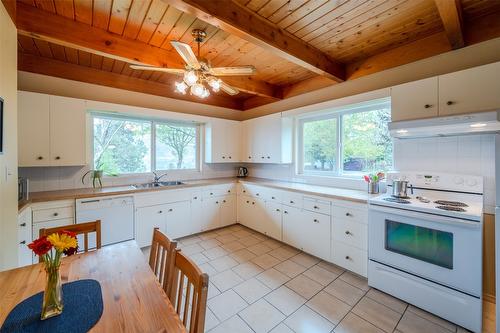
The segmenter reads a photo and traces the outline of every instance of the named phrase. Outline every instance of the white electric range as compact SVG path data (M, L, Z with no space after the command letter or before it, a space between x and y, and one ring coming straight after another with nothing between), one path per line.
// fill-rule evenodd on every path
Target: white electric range
M369 256L368 279L369 285L388 293L475 332L481 332L482 304L482 257L483 207L483 178L477 176L414 172L388 173L387 193L369 200ZM393 179L408 180L413 190L409 189L408 198L396 198L391 196Z

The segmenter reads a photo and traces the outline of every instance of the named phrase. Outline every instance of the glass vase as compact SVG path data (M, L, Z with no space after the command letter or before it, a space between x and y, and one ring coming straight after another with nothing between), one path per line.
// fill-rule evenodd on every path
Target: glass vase
M42 310L41 317L41 321L61 314L63 310L63 306L62 291L60 273L59 269L59 265L48 265L45 267L46 275L46 286L44 292Z

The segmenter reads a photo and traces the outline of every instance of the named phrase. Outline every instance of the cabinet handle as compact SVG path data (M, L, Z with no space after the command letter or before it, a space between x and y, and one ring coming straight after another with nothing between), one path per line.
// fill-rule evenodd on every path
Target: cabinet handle
M60 160L62 158L60 156L56 156L55 158L56 160Z
M249 203L248 199L246 202L247 203Z
M290 199L290 203L293 204L295 202L291 200Z
M57 217L59 215L56 211L53 215L53 216Z
M174 209L169 209L168 212L172 212L173 210Z
M37 160L43 160L43 156L39 156L38 155Z
M346 230L345 233L347 235L352 235L352 233L350 231Z
M352 216L352 214L348 212L344 215L348 217Z
M197 200L199 198L196 196L192 199Z
M231 193L231 190L226 191L229 193Z
M246 190L243 190L243 193L246 193Z
M319 207L317 206L312 207L315 209L319 209Z
M253 157L249 156L247 157L250 159Z
M163 212L161 209L159 212L158 210L158 214L162 214Z
M213 195L213 192L210 192L210 195Z
M432 105L430 104L426 104L423 106L427 109L432 107Z
M280 209L276 209L277 212L280 212Z
M26 223L21 223L20 225L21 227L25 227L26 225Z
M227 158L231 159L233 157L230 156Z
M267 159L270 159L270 156L267 156Z
M272 198L273 200L276 199L274 196Z
M452 105L456 103L453 101L447 101L446 105L447 104L448 105Z
M318 223L319 223L319 220L318 219L314 219L313 222Z
M24 240L19 243L20 244L26 244L26 241Z
M284 211L284 214L288 214L288 211Z
M345 256L346 261L347 260L351 260L350 256Z
M222 156L222 159L225 159L225 156Z
M219 204L219 201L216 201L216 204Z
M226 203L226 200L223 200L223 203Z
M257 193L256 192L256 196L259 196L261 194Z
M255 205L255 202L252 202L252 205Z

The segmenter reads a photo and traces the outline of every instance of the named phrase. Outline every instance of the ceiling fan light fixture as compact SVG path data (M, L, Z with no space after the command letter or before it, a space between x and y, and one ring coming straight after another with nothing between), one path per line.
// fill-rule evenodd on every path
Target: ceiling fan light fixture
M192 86L197 83L198 79L198 76L195 71L191 70L190 71L186 71L184 75L184 81L188 86Z
M210 77L208 81L209 86L211 87L214 92L218 92L220 90L221 84L221 80L213 77Z
M193 95L201 98L204 93L205 87L200 83L196 83L192 85L190 89L191 94Z
M182 82L175 82L175 86L176 88L175 90L177 93L184 94L182 95L186 94L186 91L188 87L185 82L181 81Z
M205 88L204 89L202 95L199 97L204 98L205 98L209 96L210 94L209 90Z

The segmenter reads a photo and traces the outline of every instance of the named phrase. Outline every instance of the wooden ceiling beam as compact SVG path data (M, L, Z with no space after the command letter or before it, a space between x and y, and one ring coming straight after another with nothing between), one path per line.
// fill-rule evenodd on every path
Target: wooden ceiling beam
M464 47L465 43L464 42L463 29L462 10L460 0L435 0L436 5L448 39L451 45L452 49L456 49Z
M40 9L20 2L17 5L17 26L19 34L43 40L57 44L129 63L174 68L184 68L185 65L175 50L166 50L108 32L108 31L90 26ZM280 98L281 90L277 86L249 77L226 77L225 81L241 91L266 97Z
M341 82L345 80L345 66L331 58L327 55L269 21L234 1L226 0L209 1L205 0L162 0L165 2L221 29L261 47L266 50L289 61L328 78Z
M164 97L183 100L198 103L213 105L233 109L242 109L242 105L240 101L231 97L213 94L203 100L189 95L183 95L175 93L173 83L169 83L165 84L110 72L100 70L90 67L82 66L47 58L24 53L18 53L18 68L19 70L83 82L127 90Z

